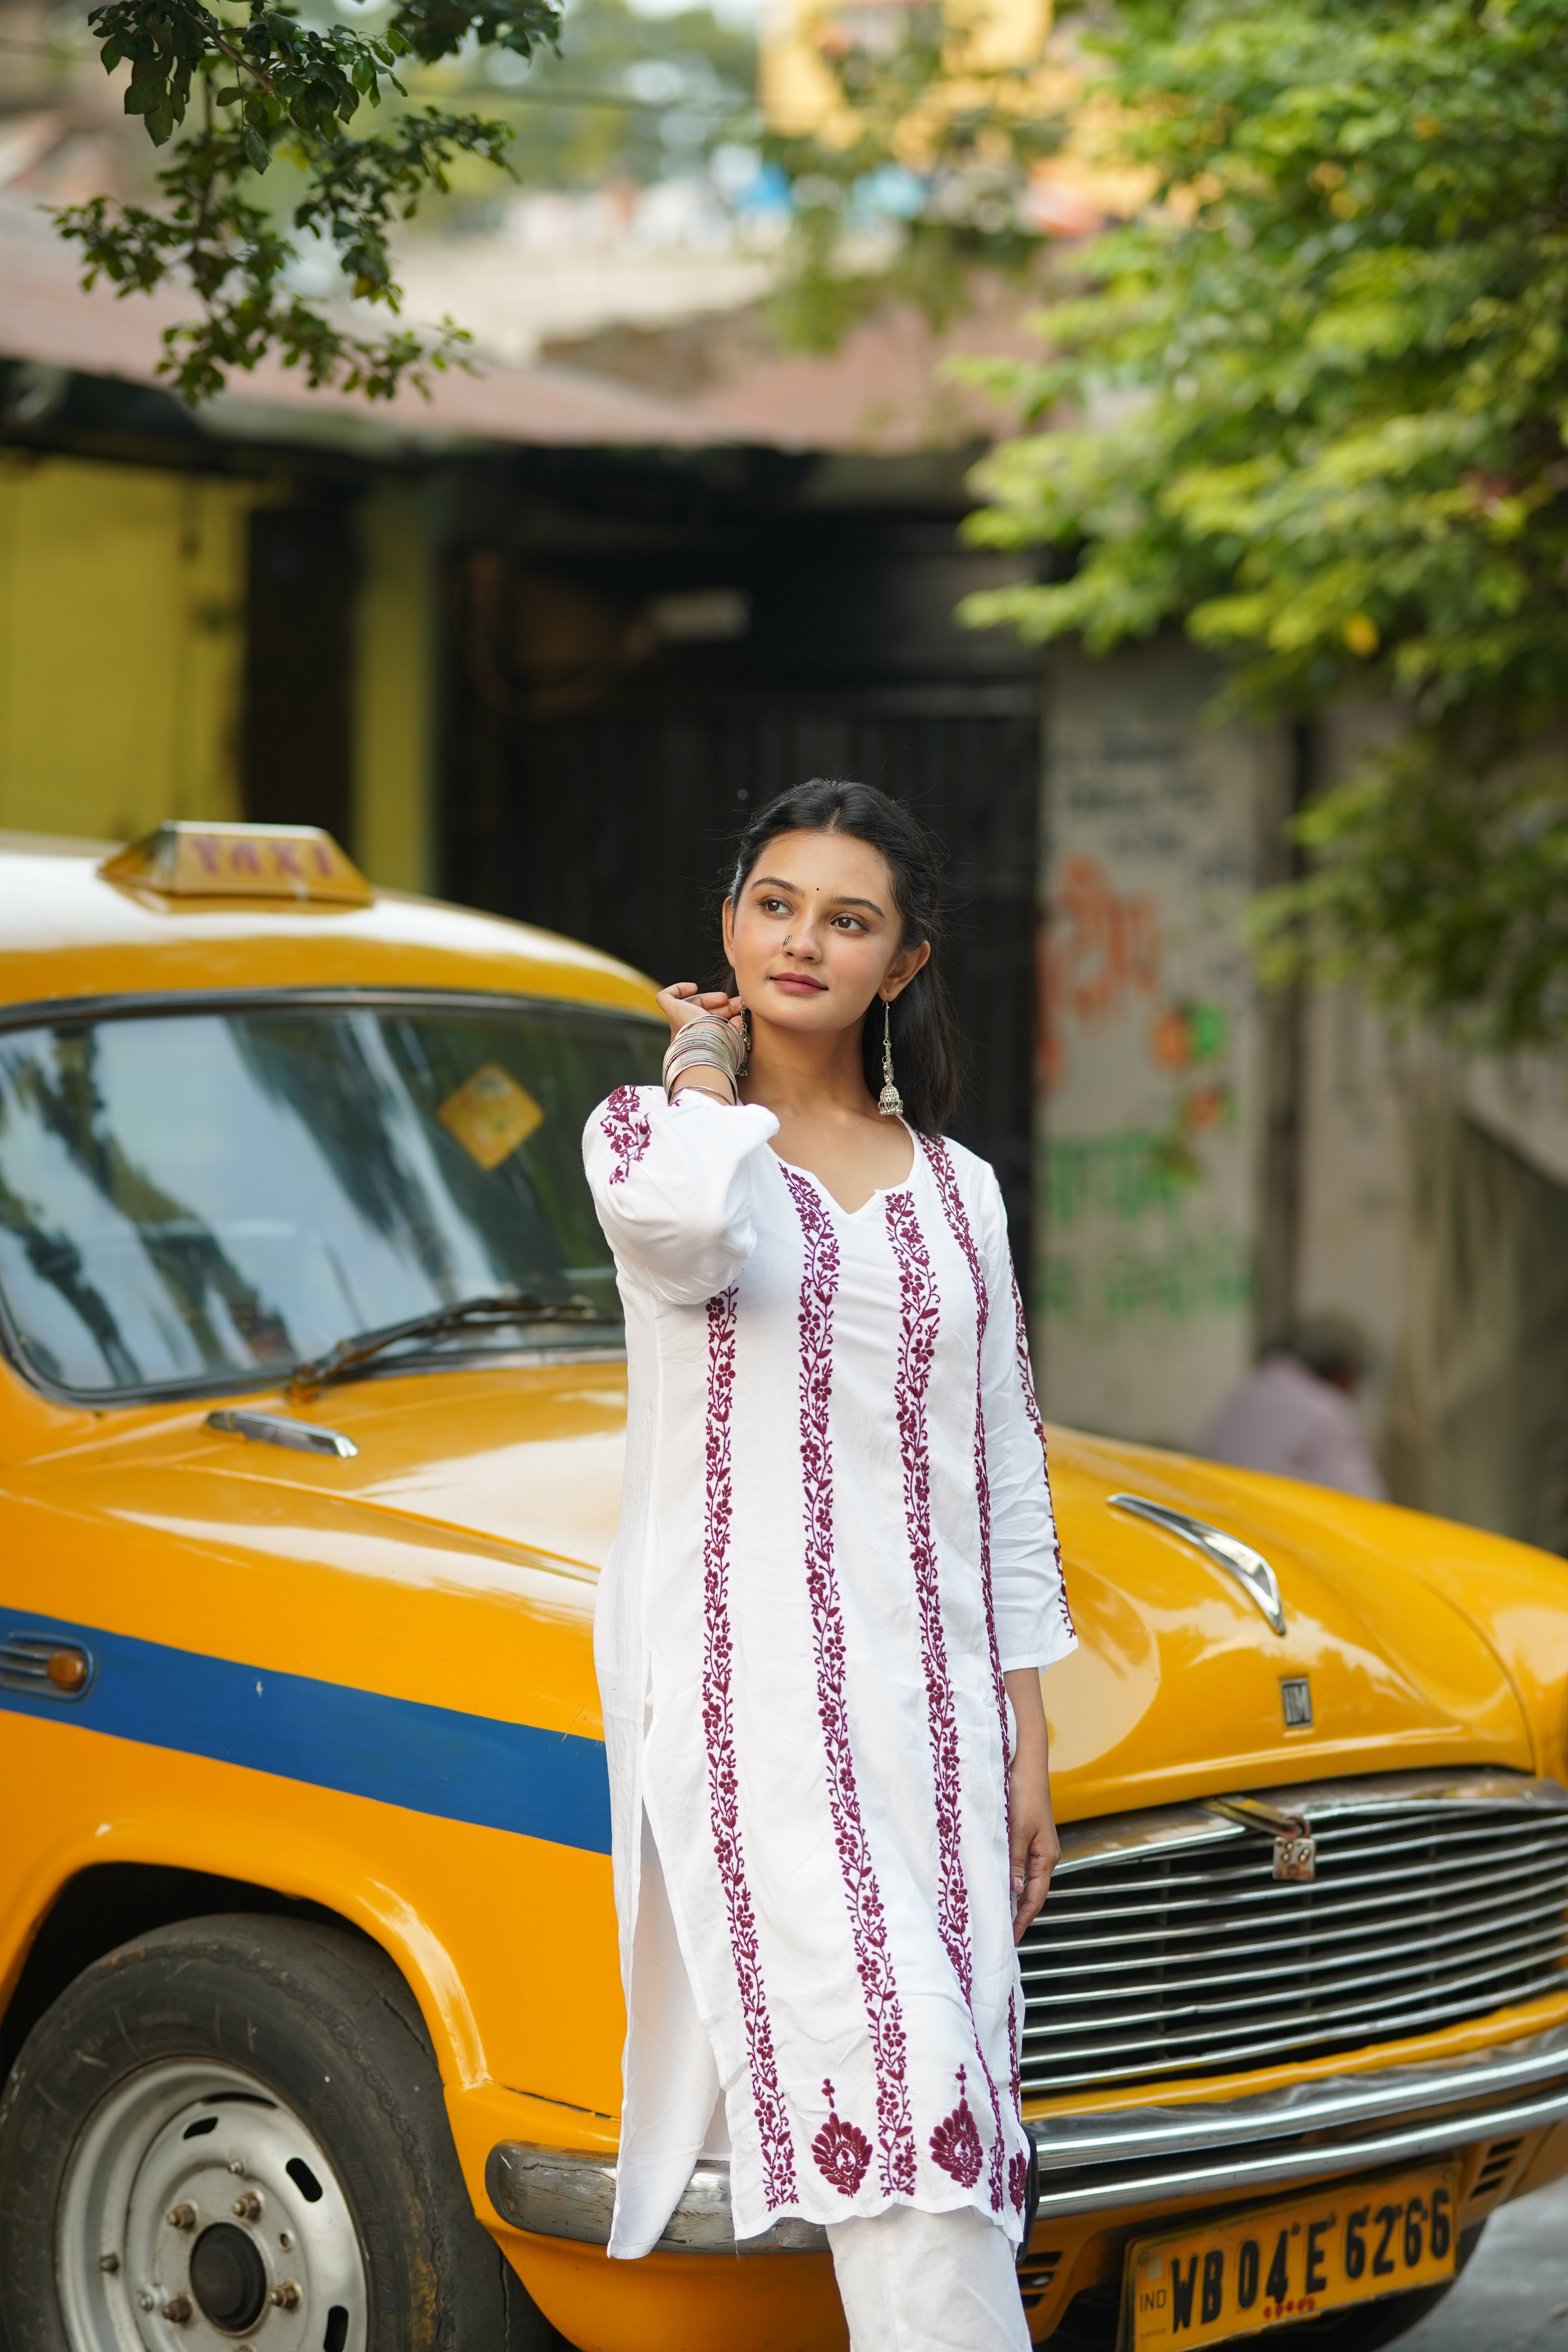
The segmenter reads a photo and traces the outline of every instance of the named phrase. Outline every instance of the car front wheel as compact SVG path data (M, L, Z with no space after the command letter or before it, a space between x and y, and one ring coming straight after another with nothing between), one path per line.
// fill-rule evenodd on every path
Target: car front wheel
M378 1948L327 1926L248 1916L200 1919L157 1931L105 1957L72 1983L28 2036L0 2103L0 2305L12 2352L542 2352L560 2344L475 2216L453 2149L434 2057L408 1989Z

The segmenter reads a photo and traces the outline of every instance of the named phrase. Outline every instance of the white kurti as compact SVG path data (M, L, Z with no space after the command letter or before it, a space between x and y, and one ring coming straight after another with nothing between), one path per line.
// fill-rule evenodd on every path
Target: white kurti
M616 1889L628 2018L622 2141L612 2253L640 2254L658 2239L692 2170L720 2088L730 2134L734 2228L744 2238L791 2214L826 2224L906 2202L933 2212L971 2205L1019 2237L1027 2148L1017 2101L1023 2002L1012 1932L1005 1777L1012 1728L1003 1672L1049 1664L1074 1646L1051 1511L1044 1450L999 1191L990 1168L957 1145L917 1138L910 1179L847 1214L816 1180L776 1158L771 1112L647 1087L618 1089L587 1123L584 1161L626 1305L629 1376L628 1451L620 1528L600 1586L595 1635L610 1772Z

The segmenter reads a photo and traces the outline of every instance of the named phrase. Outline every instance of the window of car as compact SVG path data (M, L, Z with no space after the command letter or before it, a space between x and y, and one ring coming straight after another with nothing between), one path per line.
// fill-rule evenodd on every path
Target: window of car
M666 1033L653 1021L531 1000L365 994L270 995L225 1003L143 1002L0 1026L0 1314L11 1351L45 1386L90 1400L258 1387L353 1334L486 1296L524 1296L549 1310L526 1328L466 1330L423 1345L422 1361L528 1349L604 1349L623 1336L613 1269L582 1171L581 1129L594 1105L618 1084L657 1078ZM412 1343L384 1358L384 1369L410 1360Z

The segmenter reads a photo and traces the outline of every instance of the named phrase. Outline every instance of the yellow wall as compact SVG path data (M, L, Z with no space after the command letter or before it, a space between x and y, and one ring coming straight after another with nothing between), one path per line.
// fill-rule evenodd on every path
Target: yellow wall
M435 881L431 777L434 750L434 687L437 619L426 505L429 494L423 485L386 479L370 488L358 509L360 586L355 622L353 847L356 861L372 881L384 887L427 892Z
M0 828L118 839L134 835L167 817L237 815L239 812L237 752L244 634L246 513L265 493L255 485L58 457L0 452Z
M288 494L286 485L224 480L132 466L0 451L0 828L102 839L130 839L170 817L234 817L242 814L238 758L246 618L246 534L249 510ZM370 483L358 507L360 582L353 624L353 852L369 877L386 887L427 890L433 878L431 788L435 616L423 487L385 479Z

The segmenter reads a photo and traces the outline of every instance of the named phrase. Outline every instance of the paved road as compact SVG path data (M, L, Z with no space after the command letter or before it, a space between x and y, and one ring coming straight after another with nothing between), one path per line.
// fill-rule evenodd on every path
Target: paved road
M1398 2352L1568 2352L1568 2179L1500 2210L1489 2223L1478 2252L1454 2293L1417 2327L1398 2340Z

